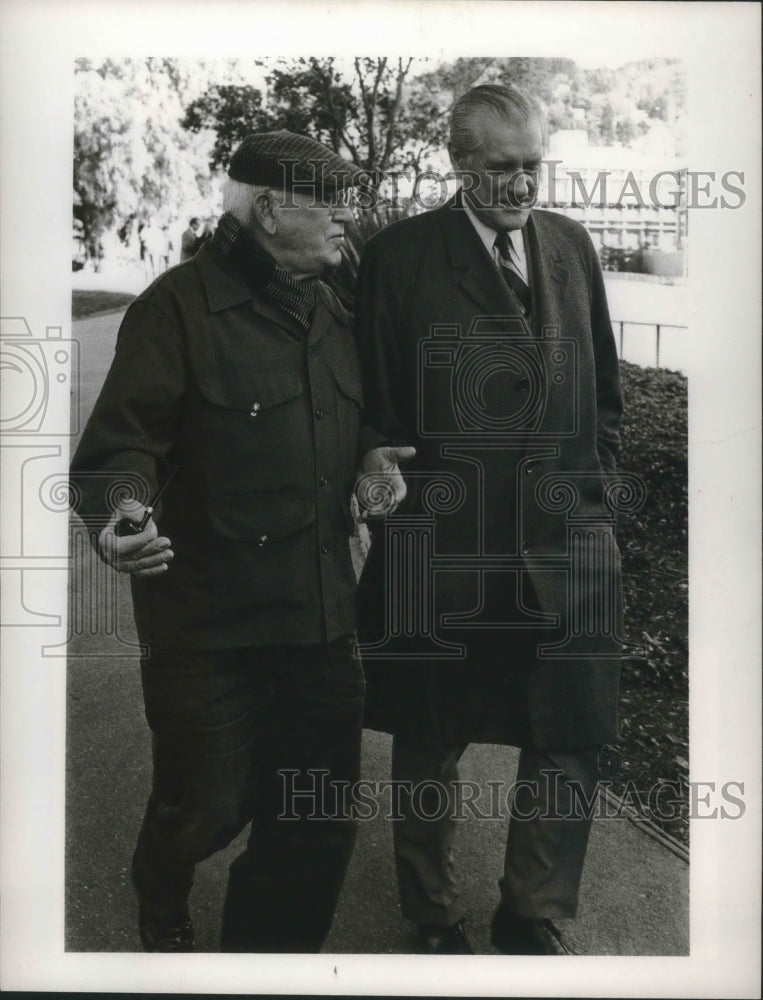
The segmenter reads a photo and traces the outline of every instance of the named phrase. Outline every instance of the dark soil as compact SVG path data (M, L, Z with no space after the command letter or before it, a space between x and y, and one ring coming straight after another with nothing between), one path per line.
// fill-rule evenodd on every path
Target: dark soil
M640 476L647 495L640 509L619 517L618 538L622 554L627 655L623 667L621 707L621 736L618 744L602 753L602 778L611 782L611 789L668 833L688 845L688 590L687 381L681 374L661 369L644 368L621 362L624 403L623 439L620 470ZM668 783L657 797L656 790L660 782Z

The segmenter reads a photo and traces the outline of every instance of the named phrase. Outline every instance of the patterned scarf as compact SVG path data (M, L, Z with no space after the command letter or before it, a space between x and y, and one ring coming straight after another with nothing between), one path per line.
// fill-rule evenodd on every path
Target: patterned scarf
M311 326L317 291L317 279L311 278L297 280L288 272L278 266L272 256L260 246L232 214L226 212L220 219L215 235L215 242L220 251L231 259L247 281L254 289L293 318L306 332Z

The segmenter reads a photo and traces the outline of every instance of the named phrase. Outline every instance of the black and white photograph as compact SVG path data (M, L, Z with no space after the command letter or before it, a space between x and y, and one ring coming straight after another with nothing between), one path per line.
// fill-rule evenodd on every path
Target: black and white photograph
M749 4L429 3L158 3L140 10L121 3L39 3L3 6L2 299L3 988L27 990L541 996L755 996L760 984L760 111L759 8Z

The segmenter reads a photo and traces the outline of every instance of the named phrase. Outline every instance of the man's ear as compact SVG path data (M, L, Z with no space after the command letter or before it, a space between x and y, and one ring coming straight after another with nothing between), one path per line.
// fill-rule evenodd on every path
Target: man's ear
M271 235L275 234L277 230L277 224L274 211L274 201L271 191L264 191L258 193L253 200L252 207L252 212L253 220L267 232Z
M464 165L463 158L459 156L459 155L452 143L449 142L447 147L451 164L454 171L458 171L464 169Z

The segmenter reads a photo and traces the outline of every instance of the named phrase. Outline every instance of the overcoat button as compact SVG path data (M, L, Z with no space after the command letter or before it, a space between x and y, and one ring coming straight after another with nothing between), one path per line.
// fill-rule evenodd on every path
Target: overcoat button
M261 404L257 402L254 402L249 415L253 417L257 416L261 408Z
M327 545L324 543L320 545L320 550L322 554L327 554L329 550Z
M328 484L328 480L325 476L321 476L319 479L319 483L321 486L325 486Z
M524 555L528 555L531 547L529 543L526 542L522 544L521 550L521 554Z
M322 409L318 408L314 412L316 419L320 419L324 416L324 411Z
M261 548L267 542L268 538L269 537L265 534L264 534L259 537L258 542L258 544Z

